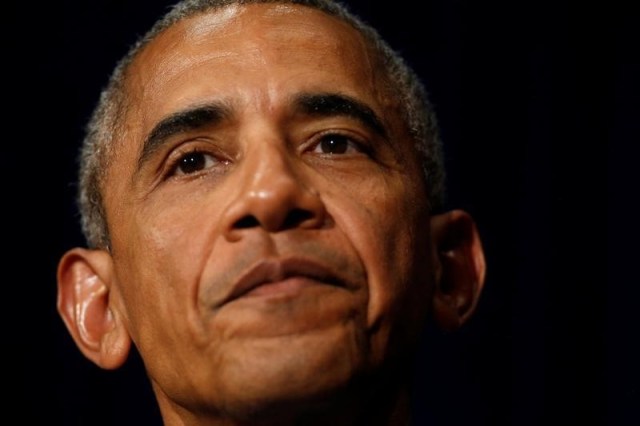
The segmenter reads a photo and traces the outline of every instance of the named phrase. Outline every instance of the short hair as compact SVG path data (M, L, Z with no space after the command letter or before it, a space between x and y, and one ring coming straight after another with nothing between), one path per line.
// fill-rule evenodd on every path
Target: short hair
M107 173L114 156L114 139L123 132L123 122L129 105L126 90L127 71L142 49L165 30L181 20L203 13L218 10L229 6L261 3L290 4L302 5L319 10L348 24L360 33L381 62L385 78L400 107L401 117L421 157L430 211L434 212L441 208L444 200L444 170L440 137L435 113L422 82L401 56L382 38L379 32L349 10L344 4L331 0L183 0L176 4L152 26L150 30L136 41L116 65L87 124L84 139L80 150L77 203L80 215L82 231L89 247L94 248L110 248L110 239L103 196Z

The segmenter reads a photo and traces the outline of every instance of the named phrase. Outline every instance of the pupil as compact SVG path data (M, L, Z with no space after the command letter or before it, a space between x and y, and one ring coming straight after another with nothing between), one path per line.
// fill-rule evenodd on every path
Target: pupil
M205 164L205 156L201 153L191 153L182 158L180 162L179 167L182 172L186 174L193 173L203 169Z
M333 135L323 139L321 142L321 148L324 153L341 154L346 152L348 147L348 142L346 138L339 136Z

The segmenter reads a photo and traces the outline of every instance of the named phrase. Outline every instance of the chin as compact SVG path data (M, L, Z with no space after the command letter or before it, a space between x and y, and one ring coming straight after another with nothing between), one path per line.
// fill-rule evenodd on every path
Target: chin
M352 327L335 327L298 336L292 335L250 340L224 356L224 368L219 377L220 395L225 397L217 404L226 417L247 421L254 419L276 418L296 416L318 409L322 410L340 400L347 389L351 388L365 369L367 357L364 336Z

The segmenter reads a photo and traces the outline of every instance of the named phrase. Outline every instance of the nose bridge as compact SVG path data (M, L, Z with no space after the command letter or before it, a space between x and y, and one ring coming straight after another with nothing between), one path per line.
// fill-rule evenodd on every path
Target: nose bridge
M283 191L295 190L294 186L301 183L294 170L285 142L272 135L256 135L248 144L241 166L243 174L245 196L261 198L267 198L284 195Z
M272 129L261 126L256 126L242 137L243 153L238 163L239 180L235 189L233 200L228 207L224 218L227 237L237 239L248 229L259 228L271 232L298 227L306 228L319 226L324 219L324 207L316 190L310 186L299 166L295 152L288 148L286 138Z

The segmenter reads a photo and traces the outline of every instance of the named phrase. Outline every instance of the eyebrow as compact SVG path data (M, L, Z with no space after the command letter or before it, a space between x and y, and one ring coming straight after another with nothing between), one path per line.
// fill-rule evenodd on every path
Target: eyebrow
M159 121L153 128L143 143L142 149L138 161L138 170L174 135L200 129L220 123L233 115L233 110L230 104L223 102L211 102L206 104L193 107L173 113ZM385 127L380 119L372 109L364 103L349 96L337 93L325 92L321 93L304 93L295 96L293 100L293 110L305 115L322 117L347 116L355 119L377 134L386 139L387 135Z
M386 139L387 135L386 129L381 120L371 108L364 103L351 97L342 94L334 93L307 93L299 95L294 98L295 109L305 114L313 116L329 117L334 116L348 116L357 120L374 132Z
M177 134L200 129L217 124L221 122L232 115L230 106L221 102L215 102L194 107L174 113L166 117L156 124L144 141L141 153L138 162L139 170L145 162L158 150L165 144L168 139Z

